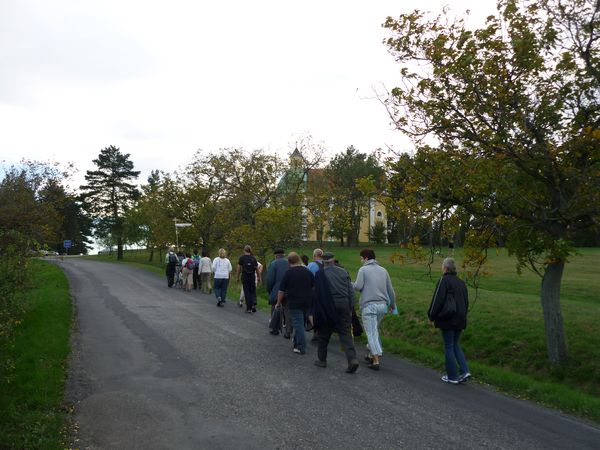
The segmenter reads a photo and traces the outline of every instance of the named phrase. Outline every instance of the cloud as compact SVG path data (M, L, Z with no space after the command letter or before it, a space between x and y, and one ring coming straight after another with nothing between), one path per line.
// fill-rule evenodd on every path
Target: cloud
M0 58L2 65L0 72L0 102L18 104L34 101L38 90L66 86L91 86L116 80L139 78L152 69L153 63L150 53L109 16L97 10L82 9L82 2L62 1L18 1L3 5L3 13L0 17Z

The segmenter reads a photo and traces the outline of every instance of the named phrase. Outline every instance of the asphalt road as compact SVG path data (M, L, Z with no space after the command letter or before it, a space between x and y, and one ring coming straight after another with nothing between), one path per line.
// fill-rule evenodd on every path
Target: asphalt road
M267 334L267 313L246 314L231 301L223 308L217 308L214 297L167 288L165 278L133 267L68 257L61 264L69 278L77 314L67 398L74 406L73 419L76 432L73 446L82 449L371 449L453 448L568 449L600 448L600 427L524 401L513 399L476 384L450 385L440 382L440 373L385 354L380 372L369 371L363 363L355 375L344 373L346 362L336 341L331 344L327 369L313 366L317 348L310 346L305 356L293 354L290 341Z

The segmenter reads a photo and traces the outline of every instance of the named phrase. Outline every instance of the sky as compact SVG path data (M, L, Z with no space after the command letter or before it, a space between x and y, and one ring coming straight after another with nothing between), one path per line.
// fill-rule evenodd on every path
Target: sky
M350 146L367 153L379 148L409 151L410 141L394 129L384 108L374 97L375 90L391 89L399 81L398 66L381 41L389 35L381 26L387 16L395 17L416 9L438 12L448 3L457 14L468 9L474 21L494 12L495 0L440 1L436 0L306 0L302 2L259 0L182 1L82 0L0 0L0 159L6 166L25 158L76 164L75 184L81 184L85 171L95 168L92 162L103 148L113 144L130 155L143 183L153 168L171 172L189 163L197 150L207 152L225 148L260 149L285 156L303 136L311 135L313 143L322 143L331 156Z

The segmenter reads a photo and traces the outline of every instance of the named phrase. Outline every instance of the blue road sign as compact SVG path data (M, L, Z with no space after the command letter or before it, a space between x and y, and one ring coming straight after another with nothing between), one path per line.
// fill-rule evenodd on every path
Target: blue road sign
M64 240L64 241L63 245L65 249L71 248L72 246L72 241L70 240Z

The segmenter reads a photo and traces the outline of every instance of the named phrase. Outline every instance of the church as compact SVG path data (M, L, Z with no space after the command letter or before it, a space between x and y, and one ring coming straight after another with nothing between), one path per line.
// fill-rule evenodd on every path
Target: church
M313 169L307 168L303 157L297 147L290 156L290 167L279 183L279 189L289 191L299 185L298 191L304 194L304 204L302 210L302 241L326 241L331 242L338 239L330 234L331 224L328 213L335 207L335 199L325 197L320 209L314 207L312 195L318 194L322 195L327 192L327 182L325 178L325 169L319 168ZM370 232L376 224L387 229L387 217L385 205L375 198L370 198L367 205L364 209L361 217L358 238L361 243L370 243ZM387 242L387 233L384 233L384 242Z

